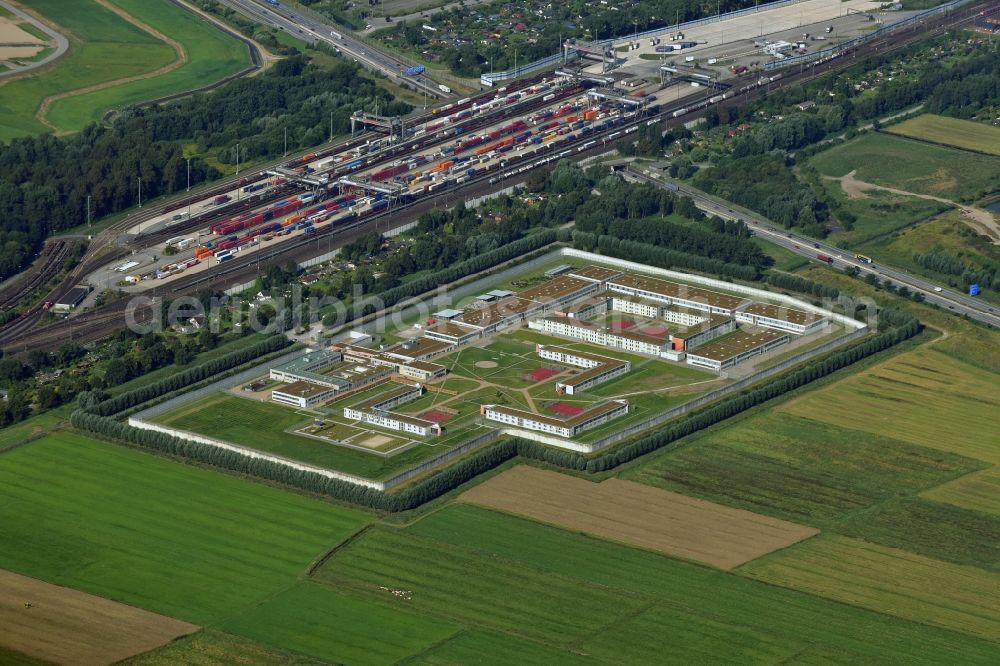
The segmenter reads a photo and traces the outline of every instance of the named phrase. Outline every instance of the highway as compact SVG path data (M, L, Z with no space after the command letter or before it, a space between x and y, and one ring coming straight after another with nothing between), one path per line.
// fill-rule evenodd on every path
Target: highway
M345 28L320 21L281 3L277 7L255 0L223 0L224 3L261 23L278 28L310 44L321 42L338 49L364 66L382 74L395 83L415 86L435 99L443 95L437 84L425 75L407 76L401 72L412 64L355 39Z
M837 268L855 267L863 273L871 273L898 286L904 286L923 295L926 302L934 304L960 315L964 315L993 327L1000 327L1000 319L993 306L963 293L936 285L927 279L907 273L879 262L869 263L855 259L854 253L822 241L799 235L751 213L738 211L707 197L701 191L672 183L668 184L641 171L629 168L627 172L629 176L691 198L699 208L707 214L730 220L739 219L746 221L757 235L806 258L818 261L817 254L823 254L833 259L831 266Z

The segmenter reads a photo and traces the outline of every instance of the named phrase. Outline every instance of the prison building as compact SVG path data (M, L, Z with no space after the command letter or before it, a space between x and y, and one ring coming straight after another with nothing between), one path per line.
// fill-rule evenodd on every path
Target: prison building
M480 413L484 418L510 426L544 433L566 438L571 438L584 431L601 425L628 413L629 406L626 400L615 400L597 405L579 414L566 418L551 417L520 409L490 404L481 406Z
M434 340L445 342L455 346L463 345L478 339L484 334L481 328L458 324L453 321L443 321L426 330L424 334L424 337Z
M610 300L606 297L602 296L595 296L569 305L561 309L562 315L576 319L586 319L595 317L608 313Z
M445 376L448 369L444 366L417 359L431 355L432 349L435 354L454 349L454 345L424 338L405 342L383 351L343 344L335 345L331 348L342 352L346 361L360 362L375 366L387 367L399 374L411 379L424 382ZM396 354L393 350L400 350Z
M734 296L651 277L626 274L608 281L607 289L612 292L663 303L711 313L732 316L736 309L750 303L746 298Z
M566 317L548 317L529 320L528 328L546 333L585 341L604 347L653 356L673 357L667 354L670 350L668 340L624 331L617 331Z
M576 278L595 282L603 286L610 280L623 275L621 271L605 267L594 265L589 265L569 271L569 275Z
M761 327L784 331L799 335L810 333L826 326L830 322L827 317L813 313L765 303L754 303L738 310L735 314L737 321Z
M662 311L666 308L663 304L645 299L617 294L612 296L611 301L611 310L617 312L636 315L649 318L660 318Z
M342 361L344 355L338 350L321 350L312 351L284 364L270 368L269 375L271 379L284 382L309 381L325 385L329 382L328 378L318 371Z
M306 409L310 408L334 397L337 392L336 388L316 384L306 381L296 381L271 391L271 401Z
M562 275L519 293L518 298L538 304L546 311L552 311L564 307L581 298L598 293L601 289L601 285L595 282L578 278L568 275Z
M702 312L696 321L694 314L678 309L666 310L664 318L675 323L695 321L693 323L683 325L683 329L670 334L672 348L676 351L687 351L707 343L716 338L736 330L737 325L734 318L726 316L706 313Z
M556 383L557 393L572 395L583 392L592 387L627 373L632 369L630 362L556 346L539 345L536 345L536 351L541 358L585 369L582 373Z
M423 386L418 384L413 386L403 386L344 408L343 413L345 418L388 429L400 431L421 436L442 435L441 425L435 422L391 411L395 407L418 398L423 394Z
M764 331L753 333L741 330L723 339L700 348L695 352L687 352L687 363L706 368L719 372L755 356L760 355L789 342L789 335L770 331Z
M516 296L503 299L479 308L471 308L464 311L462 315L453 320L452 324L478 330L481 336L485 336L517 325L528 317L542 312L543 306L539 303Z

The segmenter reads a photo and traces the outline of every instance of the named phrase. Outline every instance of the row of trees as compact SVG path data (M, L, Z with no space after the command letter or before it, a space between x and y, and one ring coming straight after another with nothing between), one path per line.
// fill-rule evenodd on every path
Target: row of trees
M80 406L98 416L110 416L208 378L241 365L266 354L281 350L291 344L285 336L278 334L268 337L255 344L247 346L168 376L162 379L110 398L91 392L82 393L78 398Z
M598 236L582 232L574 232L573 237L575 248L587 251L597 251L605 255L638 262L663 268L690 270L749 281L760 278L759 269L755 266L725 262L721 260L633 241L607 235Z
M992 267L982 267L970 266L961 258L953 255L941 249L936 248L926 253L917 253L913 255L914 261L926 269L948 275L959 276L965 285L977 284L982 288L993 288L996 284L996 270Z

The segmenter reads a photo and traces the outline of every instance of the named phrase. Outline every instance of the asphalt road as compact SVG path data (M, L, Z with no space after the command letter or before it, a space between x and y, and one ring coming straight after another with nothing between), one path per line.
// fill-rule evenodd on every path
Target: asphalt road
M62 56L68 50L69 44L67 38L18 8L4 1L0 0L0 7L12 14L17 18L28 22L55 40L56 44L56 49L44 58L38 61L29 63L24 66L0 72L0 77L23 74L25 72L39 68Z
M342 27L323 22L283 4L277 7L255 0L222 0L227 4L261 23L281 29L293 36L312 44L320 42L341 50L344 55L352 58L364 66L382 74L395 83L404 83L419 88L435 98L443 95L437 84L425 75L407 76L401 72L412 64L355 39ZM334 33L339 34L341 38L334 37Z
M633 177L690 197L701 210L710 215L716 215L724 219L744 219L755 233L769 241L804 257L818 261L817 254L823 254L833 259L832 268L857 267L863 274L871 273L898 286L906 286L912 291L921 292L928 303L934 304L960 315L964 315L993 327L1000 327L1000 319L994 307L966 294L942 287L928 280L876 262L870 264L855 259L854 253L815 239L798 235L782 227L770 223L758 216L741 213L706 197L701 192L679 185L670 185L630 168L627 173Z

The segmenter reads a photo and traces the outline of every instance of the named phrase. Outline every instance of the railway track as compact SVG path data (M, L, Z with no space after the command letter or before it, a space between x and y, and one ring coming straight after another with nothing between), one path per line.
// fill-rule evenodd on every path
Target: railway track
M10 285L0 293L0 310L5 310L13 308L21 304L27 296L33 293L59 272L73 245L69 242L61 240L47 242L40 257L44 261L31 269L19 280Z
M223 289L247 281L261 270L281 262L311 258L321 253L325 243L328 250L342 246L374 230L383 232L407 224L435 206L477 197L524 180L531 170L543 167L543 163L534 163L524 170L517 168L536 159L533 155L511 160L514 164L500 170L508 173L518 170L510 177L494 183L499 172L493 171L477 177L462 186L445 189L394 210L363 218L349 225L319 228L314 236L292 238L246 256L235 258L209 274L192 274L145 292L146 296L170 298L193 293L204 288ZM974 6L965 11L922 26L914 26L854 49L828 61L785 71L780 79L748 89L717 103L723 107L731 107L766 94L772 89L800 84L839 69L847 68L855 60L879 52L891 51L945 31L970 20L981 6ZM102 338L124 325L129 299L124 299L92 311L36 330L8 334L7 328L0 332L0 343L5 349L15 352L28 348L51 348L71 339L84 343ZM688 122L702 112L711 96L711 91L698 100L689 99L663 105L657 118L667 128ZM652 120L646 117L585 138L596 143L587 149L578 149L582 139L569 146L574 160L605 153L614 140L611 136ZM134 318L144 322L141 310ZM685 110L681 115L672 116L677 110Z

